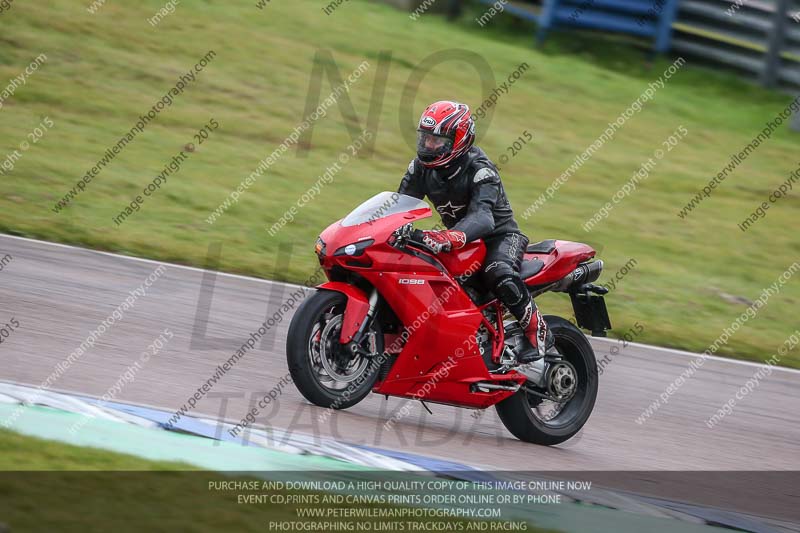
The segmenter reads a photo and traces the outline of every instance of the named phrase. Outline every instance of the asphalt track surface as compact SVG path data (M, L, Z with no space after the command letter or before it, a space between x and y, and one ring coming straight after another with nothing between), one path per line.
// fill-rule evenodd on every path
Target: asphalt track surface
M600 389L594 412L580 436L560 446L548 448L521 443L505 430L492 408L475 417L476 412L432 404L432 417L415 401L408 415L386 430L383 425L404 405L406 400L369 395L362 403L319 422L321 409L311 405L289 383L261 414L257 424L359 444L420 454L493 470L614 471L727 471L800 470L800 371L777 369L737 404L733 413L709 430L705 422L761 368L757 365L711 358L642 425L635 421L688 366L694 357L687 353L635 344L623 348L619 342L592 339L598 361L608 354L610 362L600 378ZM115 400L176 410L192 396L267 318L298 290L298 286L224 274L216 275L213 291L201 290L204 270L166 264L163 275L55 383L52 389L96 396L105 395L166 327L175 334L163 350L138 369L133 380L122 387ZM147 279L160 263L0 235L0 256L11 255L0 272L0 325L15 318L20 325L0 346L0 379L37 386ZM191 412L236 422L288 374L284 348L290 318L281 322L206 393ZM201 292L212 299L207 318L203 317ZM205 337L224 338L211 347Z

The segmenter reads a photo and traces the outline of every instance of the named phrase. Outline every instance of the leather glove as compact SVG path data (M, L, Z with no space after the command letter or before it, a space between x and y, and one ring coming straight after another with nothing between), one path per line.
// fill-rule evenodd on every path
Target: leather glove
M423 236L422 240L424 244L433 250L437 254L463 248L466 244L466 235L463 231L445 230L434 231L428 230L422 232Z

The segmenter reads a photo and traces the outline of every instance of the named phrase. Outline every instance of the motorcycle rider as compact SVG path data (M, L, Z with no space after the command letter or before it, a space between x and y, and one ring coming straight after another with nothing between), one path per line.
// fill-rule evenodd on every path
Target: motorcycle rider
M398 192L421 199L427 195L442 218L446 230L424 231L423 242L437 253L460 249L469 242L482 238L486 246L486 258L481 270L482 281L486 284L517 319L535 351L525 349L518 363L526 363L543 356L553 342L553 337L519 274L528 239L519 229L496 167L479 147L474 146L475 126L468 105L451 101L438 101L427 107L419 120L418 131L417 157L412 160L401 182Z

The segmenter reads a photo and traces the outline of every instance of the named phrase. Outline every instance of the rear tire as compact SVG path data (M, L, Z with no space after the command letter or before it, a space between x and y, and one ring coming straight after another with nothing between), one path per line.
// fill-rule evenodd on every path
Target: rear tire
M304 301L295 314L289 327L286 350L288 367L296 387L307 400L318 406L336 409L345 409L360 402L371 390L377 380L379 366L375 362L378 358L371 359L344 353L344 348L338 341L347 300L345 295L336 291L321 290ZM383 338L376 319L371 331L375 332L376 353L383 354ZM321 357L327 357L326 364L341 376L344 380L336 380L325 368Z
M560 317L552 316L544 317L555 338L555 347L565 360L572 364L577 374L578 384L574 396L562 404L552 404L561 408L553 418L546 420L537 415L540 405L550 400L543 400L522 390L496 405L497 412L504 425L514 436L523 441L543 445L557 445L569 439L579 432L590 416L595 403L598 387L598 376L595 356L592 348L583 332L568 321Z

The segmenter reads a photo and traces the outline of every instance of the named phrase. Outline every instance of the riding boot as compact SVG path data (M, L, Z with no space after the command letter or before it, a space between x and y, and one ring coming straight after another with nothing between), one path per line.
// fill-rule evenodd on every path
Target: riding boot
M533 347L536 354L532 358L530 353L526 353L525 361L519 361L523 363L544 357L546 353L554 344L554 338L535 303L532 303L530 319L524 329L525 336Z

